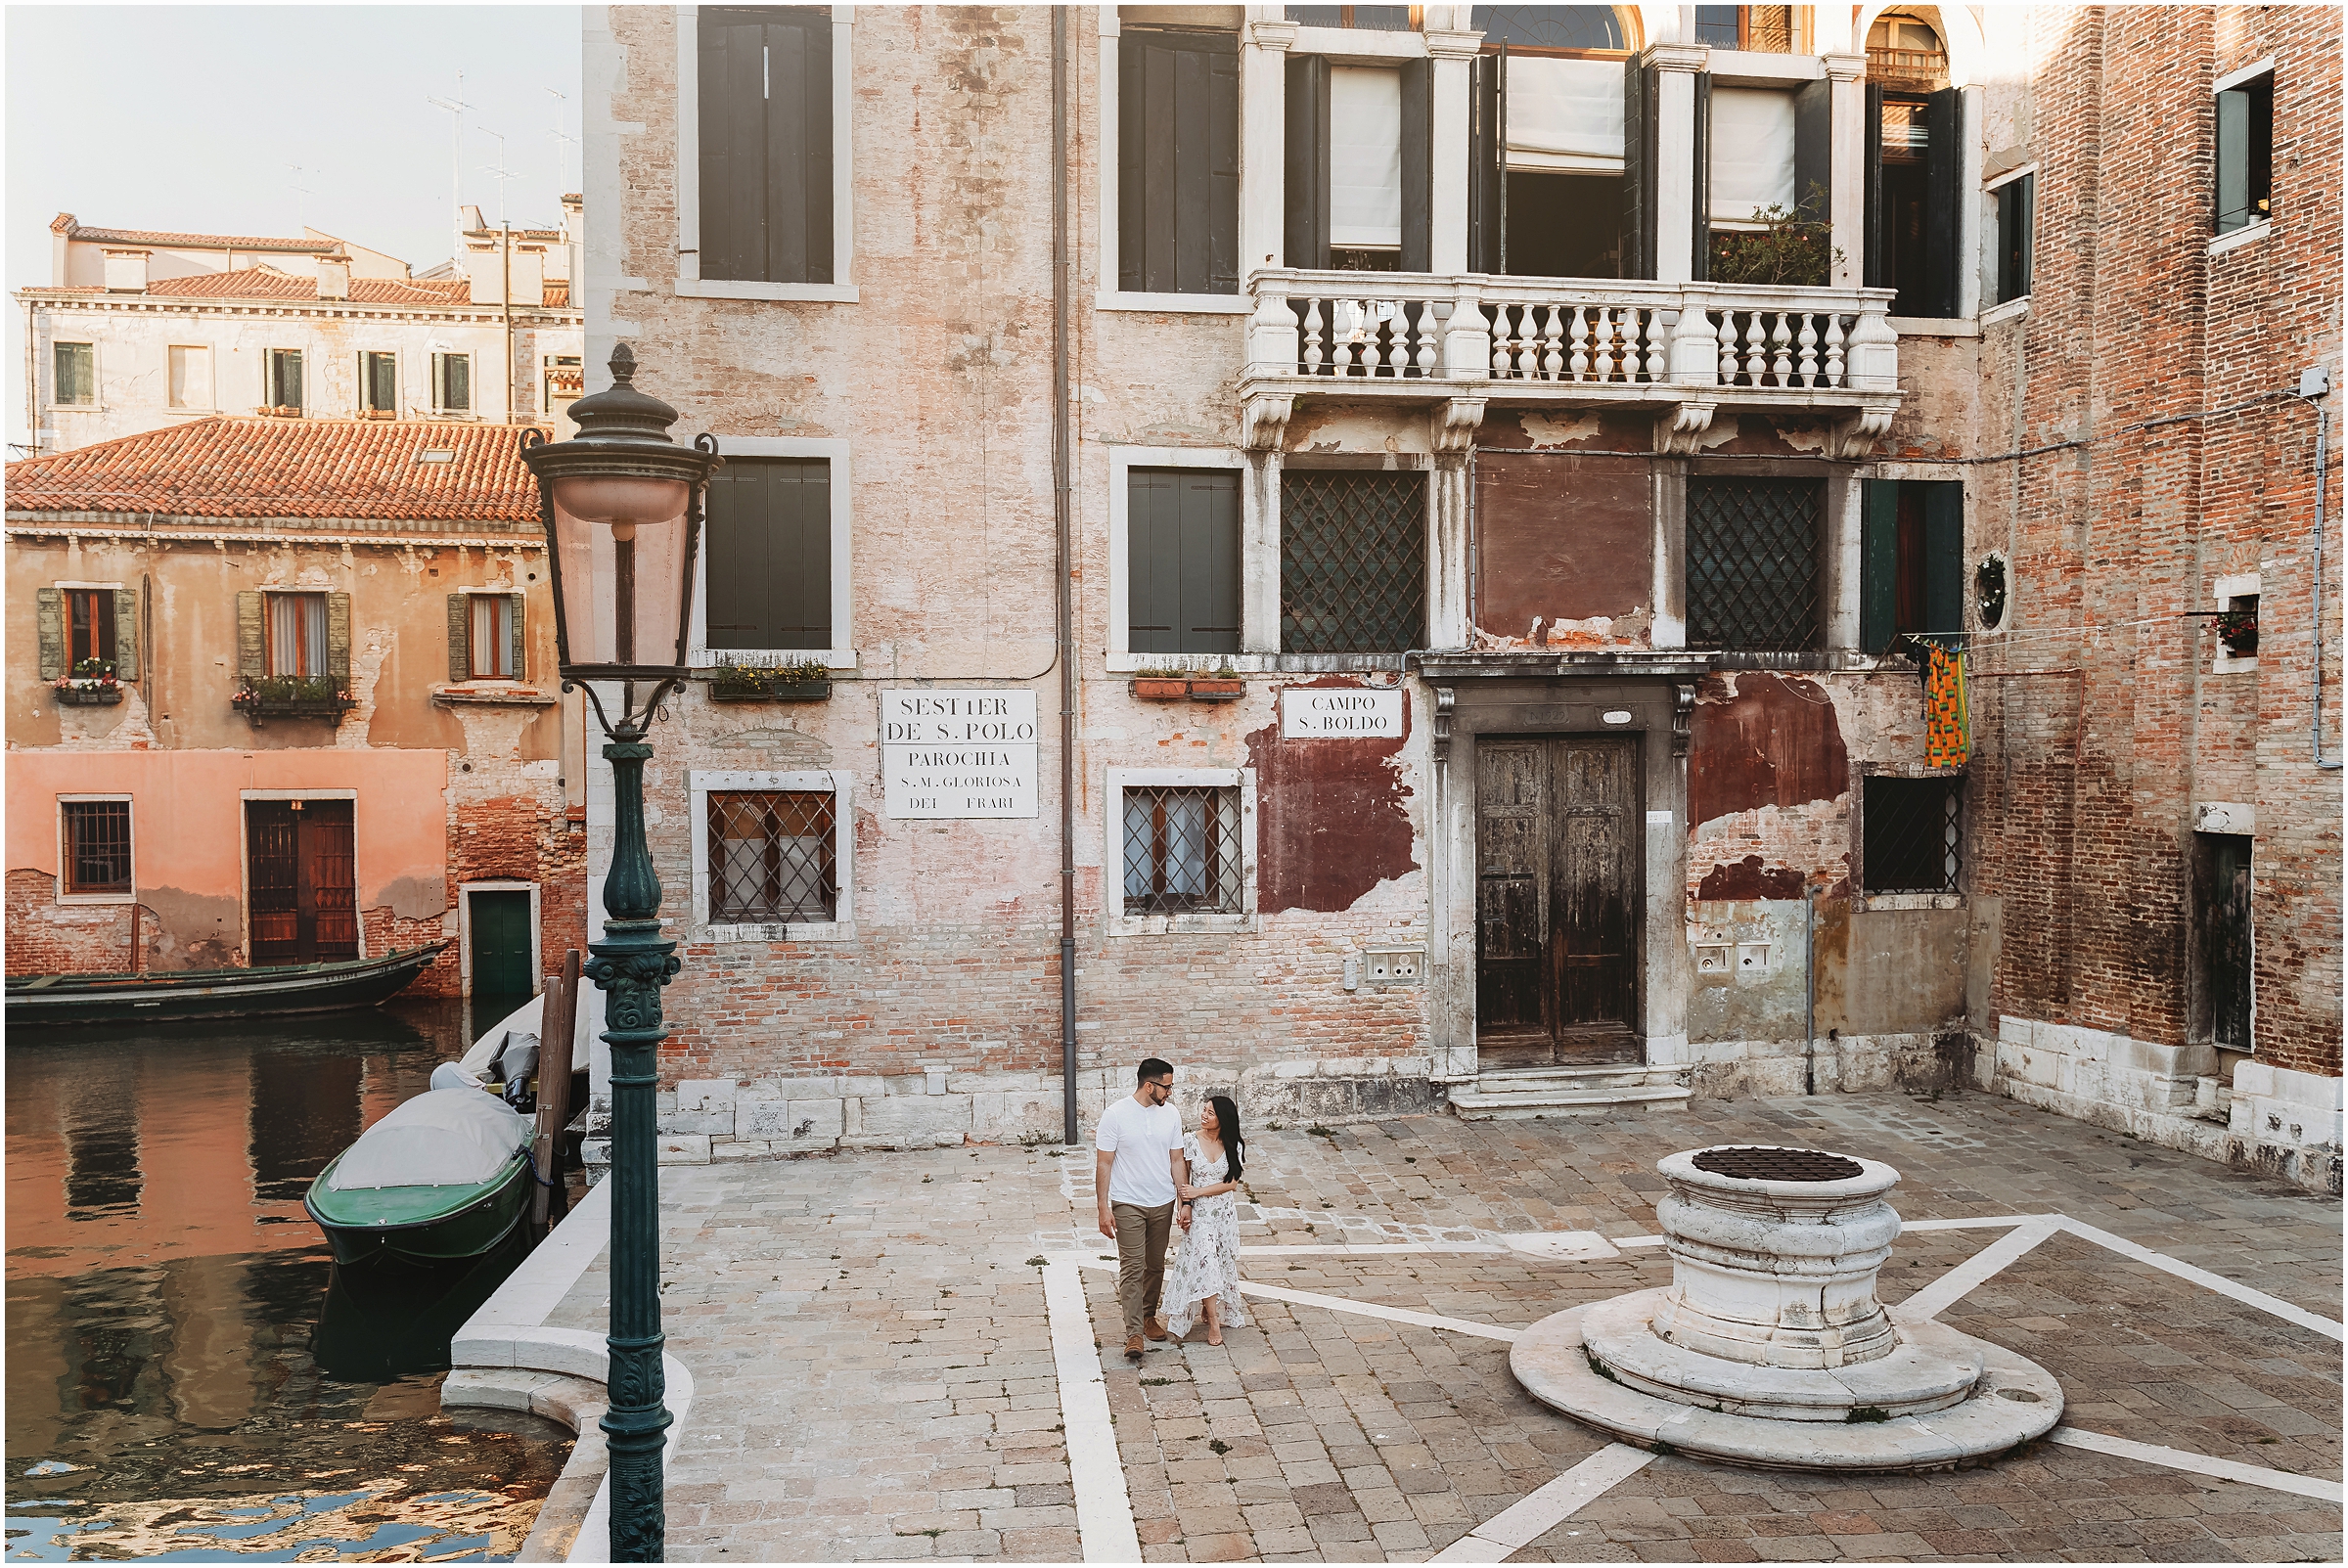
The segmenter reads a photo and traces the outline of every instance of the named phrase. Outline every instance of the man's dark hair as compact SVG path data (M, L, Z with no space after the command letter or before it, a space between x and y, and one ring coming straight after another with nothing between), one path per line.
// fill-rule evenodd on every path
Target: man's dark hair
M1155 1057L1150 1057L1143 1060L1137 1068L1137 1086L1144 1082L1172 1073L1174 1069L1169 1062Z

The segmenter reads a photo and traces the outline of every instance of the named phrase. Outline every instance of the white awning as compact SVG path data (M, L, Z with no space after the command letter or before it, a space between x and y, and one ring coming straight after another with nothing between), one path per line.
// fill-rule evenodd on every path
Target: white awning
M1510 169L1620 174L1624 165L1624 64L1620 61L1511 56L1508 66L1507 160Z
M1711 94L1710 218L1716 222L1750 222L1760 208L1772 206L1793 209L1799 198L1795 189L1795 112L1792 94L1779 90L1715 87Z
M1336 247L1399 247L1401 241L1401 111L1400 72L1389 68L1336 66L1331 71L1330 136L1331 244Z

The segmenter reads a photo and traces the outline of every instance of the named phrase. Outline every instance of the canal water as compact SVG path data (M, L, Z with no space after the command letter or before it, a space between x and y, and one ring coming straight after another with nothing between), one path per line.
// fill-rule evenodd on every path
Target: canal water
M513 1007L515 1001L425 1002L258 1025L179 1024L121 1030L10 1031L6 1048L6 1560L496 1560L516 1553L570 1450L570 1432L556 1423L499 1412L442 1413L437 1397L451 1334L527 1251L526 1235L470 1269L377 1276L336 1271L301 1199L313 1176L367 1126L427 1086L430 1072Z

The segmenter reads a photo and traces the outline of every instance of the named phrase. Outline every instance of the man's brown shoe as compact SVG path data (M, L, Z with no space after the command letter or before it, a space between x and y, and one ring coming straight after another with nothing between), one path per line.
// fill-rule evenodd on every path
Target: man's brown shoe
M1164 1341L1168 1336L1167 1329L1162 1319L1151 1318L1146 1321L1146 1336L1152 1341Z
M1142 1336L1138 1334L1127 1336L1124 1352L1129 1359L1139 1362L1144 1358L1145 1350Z

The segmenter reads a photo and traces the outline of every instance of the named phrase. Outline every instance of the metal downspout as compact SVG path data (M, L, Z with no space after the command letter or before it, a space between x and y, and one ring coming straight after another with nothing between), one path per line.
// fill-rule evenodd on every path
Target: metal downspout
M1077 1088L1074 834L1075 652L1073 646L1068 336L1069 313L1067 212L1068 104L1066 8L1052 9L1053 130L1054 461L1057 637L1061 677L1061 935L1060 939L1061 1027L1064 1142L1071 1146L1079 1142Z
M1804 1095L1816 1095L1815 1070L1815 945L1816 929L1814 885L1805 884L1803 893L1805 907L1805 1046L1804 1058L1805 1080Z
M2315 505L2313 651L2313 688L2314 699L2311 731L2313 759L2318 770L2338 770L2344 765L2341 759L2326 760L2324 755L2323 713L2325 694L2324 649L2325 639L2325 554L2326 514L2328 412L2325 405L2313 399L2319 419L2315 455L2316 501Z

